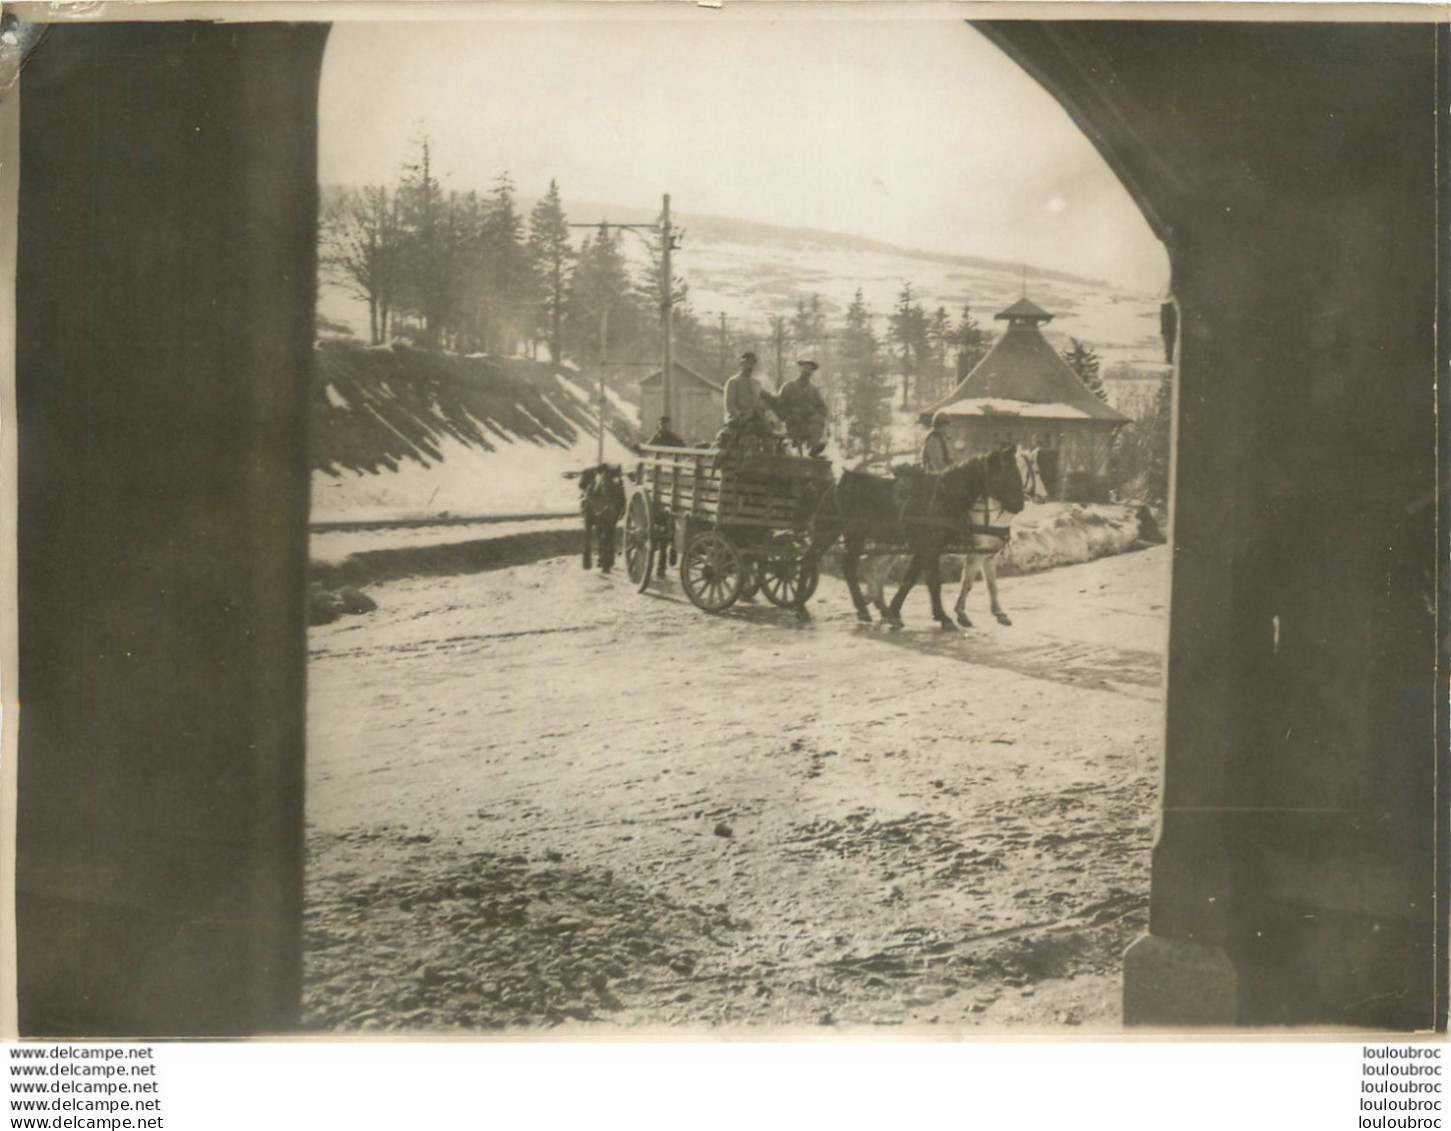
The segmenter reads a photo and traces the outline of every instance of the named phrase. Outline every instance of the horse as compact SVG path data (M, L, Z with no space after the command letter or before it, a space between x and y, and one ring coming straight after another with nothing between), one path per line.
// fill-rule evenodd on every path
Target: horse
M957 631L941 605L940 556L969 518L972 507L981 498L990 494L1010 513L1020 513L1024 504L1023 483L1014 446L1010 444L939 472L918 471L894 480L850 469L814 501L807 519L813 535L799 571L801 592L810 592L805 583L825 552L841 537L844 548L844 573L859 620L871 624L870 610L858 583L857 564L869 537L907 544L911 555L905 578L885 618L900 626L900 608L906 594L925 572L935 618L944 630Z
M625 511L626 503L622 472L619 465L603 464L583 470L579 478L581 514L584 520L585 536L583 552L583 569L592 569L591 545L597 542L600 570L606 573L612 570L615 553L615 529Z
M991 495L984 495L972 508L970 522L974 527L990 527L1003 530L1002 536L977 530L968 535L961 584L954 608L957 625L969 628L973 626L965 610L966 599L979 573L985 578L989 594L991 611L1000 624L1010 626L1013 622L1000 605L996 583L998 555L1007 544L1009 527L1015 515ZM1025 497L1036 503L1043 503L1047 498L1038 464L1039 449L1018 446L1016 454ZM884 618L889 616L884 591L891 567L900 557L885 555L867 560L866 579L872 602Z

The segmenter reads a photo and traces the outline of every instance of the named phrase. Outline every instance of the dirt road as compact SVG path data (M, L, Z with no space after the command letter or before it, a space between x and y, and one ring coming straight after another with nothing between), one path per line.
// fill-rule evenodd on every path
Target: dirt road
M908 599L906 630L856 625L841 581L825 578L806 622L763 603L709 617L686 602L674 581L642 597L622 578L586 573L563 559L468 576L395 582L375 589L379 612L312 630L306 1023L317 1028L470 1031L557 1028L584 1036L635 1031L800 1032L893 1026L1034 1031L1118 1025L1119 955L1144 924L1160 736L1167 555L1156 549L1002 582L1013 627L994 624L978 591L968 604L978 628L944 634L928 618L925 591Z

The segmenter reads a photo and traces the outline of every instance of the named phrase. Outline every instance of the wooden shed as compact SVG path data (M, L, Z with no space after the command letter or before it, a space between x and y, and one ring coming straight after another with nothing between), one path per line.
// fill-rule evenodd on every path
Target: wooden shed
M950 395L922 415L925 423L942 413L947 419L944 430L955 461L985 453L1006 440L1040 447L1040 463L1052 498L1087 497L1106 493L1109 451L1115 434L1130 419L1097 398L1043 336L1040 327L1054 317L1025 297L995 316L1009 324L1002 338Z
M707 445L714 439L722 426L724 415L724 391L722 387L677 362L672 367L674 375L672 425L674 431L690 445ZM654 434L663 413L662 370L657 370L639 382L641 438L647 439Z

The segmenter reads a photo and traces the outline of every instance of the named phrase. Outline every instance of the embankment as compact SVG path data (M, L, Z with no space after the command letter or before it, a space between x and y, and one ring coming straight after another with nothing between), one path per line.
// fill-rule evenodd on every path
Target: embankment
M315 552L309 573L312 581L330 590L348 586L366 587L407 577L440 576L483 572L582 552L583 528L567 520L546 520L537 524L511 523L507 533L462 541L443 541L446 528L439 528L439 542L426 542L423 530L411 530L403 543L337 556ZM1013 525L1011 543L999 559L999 574L1005 576L1038 572L1059 566L1083 563L1162 540L1156 528L1142 521L1135 507L1123 505L1050 504L1029 507ZM824 564L827 572L840 575L840 549L831 552ZM944 566L944 575L953 579L960 577L961 559L950 559Z

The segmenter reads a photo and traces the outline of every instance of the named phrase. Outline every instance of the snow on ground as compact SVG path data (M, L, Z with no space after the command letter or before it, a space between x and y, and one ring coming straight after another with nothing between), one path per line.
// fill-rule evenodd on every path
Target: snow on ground
M605 391L607 400L637 431L641 425L639 407L622 398L616 391L606 386Z
M1002 582L1002 598L1016 625L945 634L929 622L925 592L908 597L905 631L856 624L842 582L824 578L808 619L759 603L711 617L689 605L672 579L639 596L623 578L583 572L572 559L374 587L380 611L311 631L305 1017L316 1028L469 1032L557 1027L580 1037L644 1031L760 1033L850 1031L1069 1031L1118 1025L1121 951L1144 926L1157 775L1168 550L1160 548Z
M597 463L597 437L583 435L572 448L511 438L501 431L494 452L471 446L448 434L433 439L444 459L426 465L410 460L401 461L398 470L374 473L344 470L335 476L319 471L312 475L312 521L355 521L414 518L434 515L511 515L560 513L578 509L578 484L564 475ZM636 457L611 434L606 434L605 461L628 464Z

